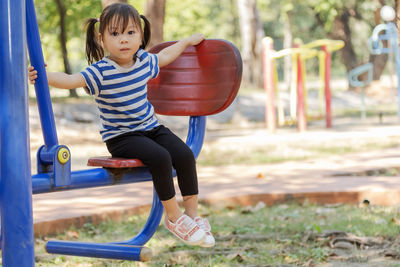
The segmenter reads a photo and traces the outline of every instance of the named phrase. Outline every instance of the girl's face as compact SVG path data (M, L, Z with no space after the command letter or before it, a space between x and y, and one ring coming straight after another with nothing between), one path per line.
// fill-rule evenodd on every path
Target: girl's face
M122 31L122 26L119 26L115 23L111 22L113 26L105 30L103 35L100 35L100 39L102 40L103 46L109 53L109 58L116 62L119 65L123 67L128 67L132 66L135 62L134 55L138 50L142 42L142 35L140 30L139 25L134 24L133 20L129 20L129 22L126 28Z

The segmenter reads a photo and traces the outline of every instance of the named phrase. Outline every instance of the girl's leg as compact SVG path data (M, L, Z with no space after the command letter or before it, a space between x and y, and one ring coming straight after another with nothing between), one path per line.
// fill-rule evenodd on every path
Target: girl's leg
M170 154L167 150L149 138L145 136L145 132L136 132L122 135L105 142L109 151L113 157L136 158L140 159L149 169L152 176L155 189L166 211L168 219L173 222L183 214L179 207L175 195L172 173L172 163Z
M185 211L185 212L188 216L192 218L196 218L198 215L198 195L193 195L189 196L183 196L183 204Z
M169 221L174 222L175 222L179 219L178 218L182 216L182 212L178 204L176 197L174 195L174 197L168 200L161 201L164 208Z
M208 235L191 216L183 215L177 203L172 176L172 164L177 171L179 185L183 195L186 200L184 205L188 214L197 215L197 177L194 156L190 149L177 137L165 127L161 126L153 130L144 132L136 132L122 135L106 142L108 150L114 157L138 158L148 167L151 172L155 189L166 211L165 227L184 242L193 245L203 245ZM188 197L194 195L196 197Z
M195 218L198 214L197 208L198 204L198 185L195 159L192 151L181 139L171 132L168 128L162 126L153 137L153 140L165 148L171 156L172 164L176 171L178 183L183 199L183 205L185 209L185 213L191 218Z

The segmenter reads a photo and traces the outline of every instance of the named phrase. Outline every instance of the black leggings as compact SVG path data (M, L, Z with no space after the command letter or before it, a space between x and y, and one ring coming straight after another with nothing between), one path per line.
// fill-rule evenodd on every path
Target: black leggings
M134 158L140 159L149 169L152 176L155 189L160 199L164 201L170 199L175 196L175 192L172 174L172 167L176 169L178 183L182 196L194 195L198 195L198 185L195 159L192 151L184 142L167 128L162 125L148 131L137 131L126 133L106 141L107 148L113 157Z

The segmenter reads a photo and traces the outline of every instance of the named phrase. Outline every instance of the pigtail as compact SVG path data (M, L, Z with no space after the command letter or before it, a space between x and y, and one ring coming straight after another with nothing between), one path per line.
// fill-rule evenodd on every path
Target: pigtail
M140 18L142 18L144 22L143 38L142 43L140 47L140 48L145 49L149 42L150 42L151 34L151 27L150 23L147 18L143 15L140 15Z
M86 57L89 64L90 65L93 63L98 61L103 58L104 54L104 51L98 40L98 34L95 25L98 21L98 19L94 18L90 18L85 23L87 31L86 36Z

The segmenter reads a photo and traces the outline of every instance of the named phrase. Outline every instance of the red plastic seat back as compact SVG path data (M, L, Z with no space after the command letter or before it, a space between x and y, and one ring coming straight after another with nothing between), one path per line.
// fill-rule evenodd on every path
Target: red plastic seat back
M232 102L236 96L241 82L242 70L242 60L238 49L231 43L226 40L205 40L197 46L190 46L172 63L162 68L157 78L150 81L148 85L148 97L158 114L167 115L195 116L216 114L227 108ZM165 42L154 47L149 51L152 53L157 53L164 48L176 43L174 42Z

